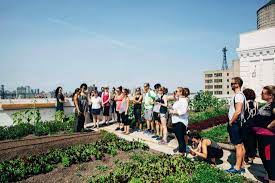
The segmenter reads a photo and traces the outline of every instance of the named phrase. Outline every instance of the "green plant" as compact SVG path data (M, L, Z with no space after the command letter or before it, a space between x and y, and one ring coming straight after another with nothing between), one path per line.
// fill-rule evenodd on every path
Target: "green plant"
M108 167L105 165L100 165L96 167L96 169L102 172L104 172L108 170Z
M208 138L217 142L228 143L228 138L229 136L227 130L227 125L221 125L214 127L211 129L206 131L202 131L201 135L206 138Z
M189 120L190 124L200 122L204 120L205 120L219 116L226 115L228 113L228 109L226 108L210 108L206 110L201 112L197 112L191 111L189 114Z
M175 182L180 183L203 182L234 182L238 183L245 182L250 182L250 181L241 176L231 175L227 174L223 171L211 166L211 165L201 162L195 162L185 158L181 156L175 156L160 154L155 154L148 152L142 152L142 153L131 155L130 161L124 162L120 162L116 163L115 169L106 175L96 175L90 178L89 182L156 182Z
M21 110L16 112L12 114L13 122L14 125L24 123L29 123L33 124L37 122L41 121L41 115L39 110L35 108L33 109Z
M226 106L226 101L224 100L219 99L214 96L210 93L209 92L199 91L192 100L191 100L189 105L190 105L191 110L195 111L196 112L202 112L208 109L214 108L213 109L225 108Z
M114 135L106 132L104 132L103 137L100 141L90 144L78 145L69 147L65 149L56 149L52 150L45 154L41 155L34 156L30 156L26 158L19 158L7 161L1 162L0 165L0 182L11 182L18 181L30 176L35 175L42 173L46 173L52 170L57 164L62 163L66 167L78 163L97 160L101 160L104 156L104 154L109 152L110 147L114 148L116 151L126 149L135 149L139 148L148 149L148 146L140 142L128 142L125 140L121 139ZM106 167L101 167L101 170L106 169Z

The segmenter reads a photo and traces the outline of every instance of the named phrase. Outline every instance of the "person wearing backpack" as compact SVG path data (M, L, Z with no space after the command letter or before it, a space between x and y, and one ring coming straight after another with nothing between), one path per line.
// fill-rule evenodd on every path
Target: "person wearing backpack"
M234 91L234 95L232 98L230 106L228 115L229 119L228 127L227 128L230 138L231 143L235 146L236 152L236 164L226 171L226 172L231 173L235 173L239 174L245 172L244 165L245 148L244 147L242 134L242 130L241 126L244 119L245 103L246 100L244 95L241 91L241 88L243 84L243 80L239 77L234 77L231 82L231 86L233 91Z
M256 95L254 91L252 89L246 88L248 89L243 90L243 94L244 94L246 99L245 106L244 121L242 125L243 141L246 153L245 156L245 162L249 164L252 164L256 156L257 142L256 136L253 132L252 128L251 127L251 122L258 112L258 103L254 100L256 99Z

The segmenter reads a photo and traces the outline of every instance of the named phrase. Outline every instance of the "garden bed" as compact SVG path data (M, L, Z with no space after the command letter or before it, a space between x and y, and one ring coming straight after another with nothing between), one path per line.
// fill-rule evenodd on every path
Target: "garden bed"
M42 155L16 159L0 163L0 182L12 181L33 182L238 182L251 182L242 176L231 175L227 174L223 171L202 162L195 162L180 156L165 155L161 153L156 153L148 150L148 146L137 141L131 142L121 139L112 134L104 132L102 138L96 142L90 144L74 146L63 149L54 149Z
M34 136L30 137L26 137L22 139L18 140L13 140L1 141L0 144L0 161L9 160L16 157L20 157L20 158L32 155L35 155L44 153L51 149L58 148L65 148L74 145L81 144L85 144L93 142L101 138L101 133L91 132L89 133L84 133L80 134L78 133L67 135L60 135L48 136L36 137Z
M199 131L214 127L218 125L224 124L228 122L228 116L226 115L221 115L223 116L219 116L211 118L210 118L206 120L201 121L193 124L189 124L188 129L191 130L195 130Z

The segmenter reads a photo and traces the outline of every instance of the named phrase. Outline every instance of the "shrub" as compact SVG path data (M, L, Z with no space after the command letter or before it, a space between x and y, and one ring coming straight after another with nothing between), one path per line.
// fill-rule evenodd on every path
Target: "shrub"
M208 92L201 91L200 90L190 102L190 109L196 112L202 112L208 109L216 109L225 108L226 106L226 101L224 100L219 99L214 96Z

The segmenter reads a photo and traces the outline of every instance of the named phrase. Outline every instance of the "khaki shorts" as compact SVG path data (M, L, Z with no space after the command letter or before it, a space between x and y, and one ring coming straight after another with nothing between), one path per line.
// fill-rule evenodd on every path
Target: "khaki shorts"
M145 109L144 112L144 116L145 120L152 121L153 119L153 110L151 109Z

